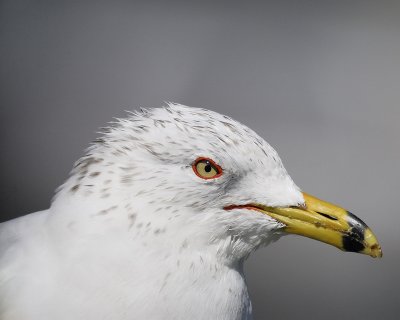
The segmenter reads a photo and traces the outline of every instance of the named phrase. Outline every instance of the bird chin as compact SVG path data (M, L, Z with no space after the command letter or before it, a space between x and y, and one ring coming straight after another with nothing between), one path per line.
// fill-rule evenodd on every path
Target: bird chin
M283 236L287 234L281 229L285 226L275 219L265 214L245 209L238 209L233 220L232 218L232 214L228 215L226 219L223 219L226 229L226 233L220 235L219 239L215 239L220 245L226 247L219 251L226 252L229 257L236 261L245 260L251 253L260 248L265 247L278 240ZM228 236L229 241L224 240Z

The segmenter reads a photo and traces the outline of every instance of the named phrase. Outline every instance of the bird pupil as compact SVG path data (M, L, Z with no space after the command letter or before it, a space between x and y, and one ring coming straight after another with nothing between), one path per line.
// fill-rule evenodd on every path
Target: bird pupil
M211 163L207 163L207 164L204 168L204 169L208 174L210 172L212 168L210 164Z

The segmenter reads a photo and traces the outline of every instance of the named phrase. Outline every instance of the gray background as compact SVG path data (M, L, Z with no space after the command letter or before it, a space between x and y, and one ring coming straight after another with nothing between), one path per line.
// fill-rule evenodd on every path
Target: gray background
M334 248L305 238L290 236L252 255L245 267L256 319L397 319L400 308L399 158L400 84L400 1L300 1L218 2L192 1L173 2L95 1L30 1L10 0L0 2L0 59L1 219L5 220L48 207L54 189L64 181L73 163L96 136L96 130L115 117L125 116L124 110L161 105L166 100L212 109L229 115L253 128L276 148L296 183L306 191L350 209L368 223L380 239L384 252L383 260L341 252Z

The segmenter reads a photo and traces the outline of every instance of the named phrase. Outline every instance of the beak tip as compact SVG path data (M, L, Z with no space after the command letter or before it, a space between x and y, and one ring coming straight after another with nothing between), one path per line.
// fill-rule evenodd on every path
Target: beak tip
M377 243L373 245L372 245L370 249L370 256L374 258L382 258L383 254L382 250L379 244Z
M376 237L369 228L366 228L364 236L366 246L365 248L367 254L374 258L382 258L383 254L382 249Z

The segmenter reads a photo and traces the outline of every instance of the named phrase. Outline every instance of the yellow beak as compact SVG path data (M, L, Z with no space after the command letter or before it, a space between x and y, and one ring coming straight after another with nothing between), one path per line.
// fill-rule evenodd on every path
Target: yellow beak
M321 200L303 192L305 203L305 207L269 207L257 205L258 210L285 224L284 230L289 233L297 234L327 243L336 247L344 251L357 252L369 255L373 257L382 257L382 251L377 239L368 226L361 220L348 211L335 205Z

